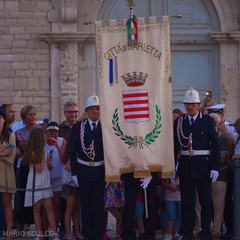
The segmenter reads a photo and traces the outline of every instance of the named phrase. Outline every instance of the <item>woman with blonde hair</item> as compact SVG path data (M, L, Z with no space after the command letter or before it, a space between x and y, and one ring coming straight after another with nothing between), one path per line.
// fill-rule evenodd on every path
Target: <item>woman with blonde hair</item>
M37 128L39 127L37 123L37 111L35 107L31 105L25 105L21 110L20 114L24 124L26 126L20 129L15 132L16 140L16 144L20 151L20 155L18 159L18 167L20 167L20 173L19 180L21 189L22 188L26 188L27 179L29 170L29 167L26 162L22 162L22 157L24 153L25 147L27 143L29 136L33 129ZM19 226L18 225L19 230L24 230L22 229L28 230L29 226L29 225L34 223L33 215L33 211L32 207L24 207L24 204L25 192L20 192L19 214L19 220L18 218L19 224L18 222Z

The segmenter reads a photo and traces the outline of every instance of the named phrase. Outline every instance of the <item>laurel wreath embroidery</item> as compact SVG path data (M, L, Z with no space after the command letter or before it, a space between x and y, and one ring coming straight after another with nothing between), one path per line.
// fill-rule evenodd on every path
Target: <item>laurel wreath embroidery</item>
M118 108L116 108L114 112L112 121L113 127L112 127L115 133L115 135L119 136L122 141L124 141L124 143L128 145L128 148L135 147L135 148L138 147L141 149L145 148L143 147L145 146L149 147L159 136L159 135L161 132L162 123L161 122L161 112L158 106L156 104L156 120L155 125L153 129L150 133L146 134L145 137L141 136L133 136L135 137L129 136L124 134L119 125L119 119L118 112Z

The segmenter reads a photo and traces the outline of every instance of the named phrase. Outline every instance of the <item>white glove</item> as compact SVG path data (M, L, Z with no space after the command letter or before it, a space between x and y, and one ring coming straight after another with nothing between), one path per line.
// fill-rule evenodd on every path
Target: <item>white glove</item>
M109 185L109 182L105 184L105 188L106 190Z
M71 177L72 181L79 187L78 179L76 175L75 175Z
M148 187L149 184L152 179L152 176L148 176L150 177L146 177L139 180L142 182L140 186L144 188L144 189Z
M214 183L217 179L219 175L219 172L215 170L211 170L210 175L211 180L212 178L212 183Z

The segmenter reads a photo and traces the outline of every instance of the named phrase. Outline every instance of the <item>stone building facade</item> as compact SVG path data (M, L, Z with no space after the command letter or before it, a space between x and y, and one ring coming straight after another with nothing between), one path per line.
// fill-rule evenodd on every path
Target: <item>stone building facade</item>
M0 103L12 103L16 107L18 120L20 120L19 112L25 104L32 104L37 108L39 121L47 116L52 120L59 122L63 120L62 107L65 101L71 99L79 103L80 111L84 109L86 97L94 92L98 92L95 45L94 21L99 20L119 19L128 18L129 10L125 0L0 0ZM192 86L199 90L202 100L206 90L213 90L215 100L226 104L226 115L229 120L234 121L240 114L239 94L240 38L240 0L234 0L136 0L134 11L137 16L144 17L167 15L171 17L171 37L173 84L173 107L182 107L181 101L187 87ZM181 14L182 18L175 18L176 14Z

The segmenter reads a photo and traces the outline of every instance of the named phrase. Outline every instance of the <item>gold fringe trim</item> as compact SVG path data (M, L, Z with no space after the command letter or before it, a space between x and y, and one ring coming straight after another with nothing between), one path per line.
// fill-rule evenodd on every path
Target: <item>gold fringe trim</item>
M107 183L112 182L116 182L120 181L120 175L106 175L105 178L105 180Z
M132 166L128 167L120 168L120 174L129 173L134 172L135 168Z
M163 169L162 165L149 165L146 170L141 170L143 171L137 170L132 166L126 167L119 169L119 175L105 175L105 181L108 182L113 182L120 181L121 175L125 173L133 173L135 178L142 178L150 176L152 172L157 172L161 173L161 177L164 178L170 178L174 176L174 171L164 172L162 171Z
M144 171L134 171L134 178L143 178L151 176L151 172L148 170Z
M162 172L162 165L149 165L149 167L147 168L149 168L151 172Z
M162 172L162 178L170 178L174 176L174 171L169 171L171 172Z

